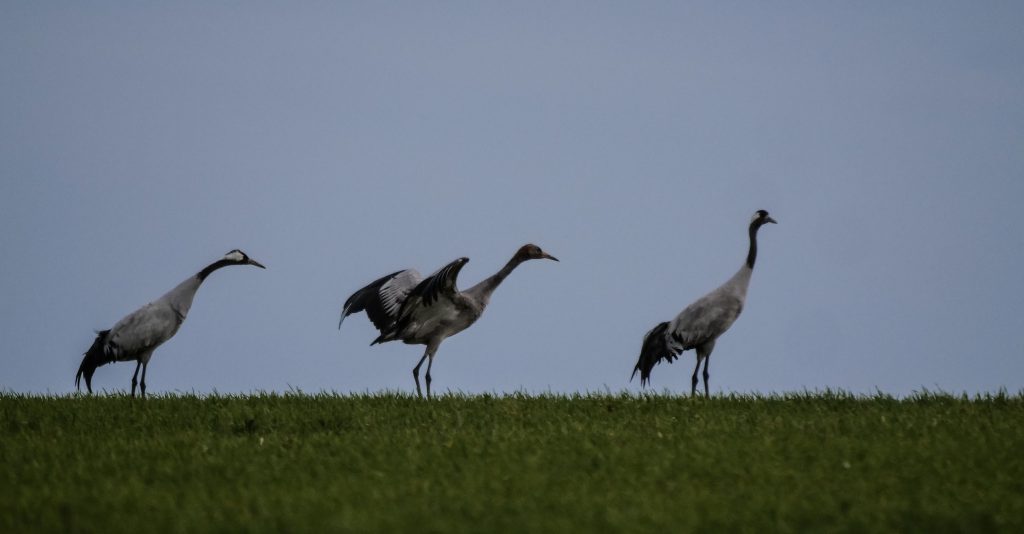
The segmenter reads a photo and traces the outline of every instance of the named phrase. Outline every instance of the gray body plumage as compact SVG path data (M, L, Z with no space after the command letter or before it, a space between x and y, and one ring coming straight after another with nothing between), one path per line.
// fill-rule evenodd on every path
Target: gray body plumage
M731 327L742 311L752 272L751 268L745 265L732 277L719 287L690 304L671 321L668 330L669 344L677 353L691 349L696 349L716 339Z
M417 390L420 395L419 370L424 360L428 360L426 379L428 397L430 392L432 361L442 341L466 329L478 320L489 302L491 294L510 273L525 260L545 258L558 261L535 245L524 245L499 272L465 291L458 291L457 276L469 258L460 258L446 265L425 279L414 269L401 270L383 277L357 291L347 299L342 308L339 329L346 316L364 311L381 334L370 345L401 339L403 343L426 345L426 350L413 372Z
M695 350L697 362L691 381L691 393L696 394L697 376L702 360L704 364L705 395L709 395L708 377L708 361L717 339L729 329L742 313L757 254L756 234L761 225L777 222L763 210L759 210L753 217L748 230L750 244L746 262L728 281L690 304L671 321L659 324L646 334L633 375L641 373L641 385L649 383L651 371L656 364L663 360L670 363L686 350Z
M422 302L414 303L407 307L405 316L403 316L400 330L396 330L395 337L407 344L438 344L445 339L465 330L480 318L484 310L484 305L467 295L457 292L444 295L431 304Z
M76 376L76 387L80 385L80 381L84 376L87 389L91 393L91 379L97 367L117 361L137 361L137 367L132 379L132 393L134 397L140 365L142 369L141 393L145 395L145 377L146 369L155 349L175 335L188 315L196 293L209 274L223 266L248 264L263 268L261 264L251 259L239 250L233 250L220 260L211 264L196 274L186 279L165 294L119 320L111 329L99 332L92 346L85 354Z
M148 363L153 351L163 343L175 335L189 312L196 292L202 283L197 276L191 276L161 297L147 304L118 321L110 330L106 350L113 361L132 361L141 359L144 363Z

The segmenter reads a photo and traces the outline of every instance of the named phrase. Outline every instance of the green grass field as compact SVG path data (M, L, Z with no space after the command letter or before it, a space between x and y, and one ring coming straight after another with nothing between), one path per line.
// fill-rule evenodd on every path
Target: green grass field
M807 531L1024 531L1024 396L1003 395L972 399L924 394L907 400L825 393L769 397L722 397L709 400L662 396L446 396L427 403L404 395L340 396L326 395L188 396L151 397L144 402L123 397L37 397L0 393L0 532L55 531L245 531L322 530L447 532L682 531L742 530Z

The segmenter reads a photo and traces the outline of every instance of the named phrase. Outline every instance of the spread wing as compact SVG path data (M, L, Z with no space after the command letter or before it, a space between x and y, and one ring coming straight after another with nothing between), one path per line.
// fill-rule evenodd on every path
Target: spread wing
M465 259L460 258L446 265L429 277L421 281L412 291L410 296L421 299L423 305L428 306L437 301L439 297L444 296L450 297L458 292L456 284L458 274L466 263Z
M430 276L422 280L409 294L403 303L399 311L396 327L401 330L417 310L430 306L442 298L452 300L458 292L457 285L457 276L468 260L464 258L460 258L446 265Z
M414 268L395 272L378 279L351 295L344 303L339 322L339 330L346 316L366 310L367 315L376 328L382 333L392 330L398 317L399 312L409 293L424 279Z

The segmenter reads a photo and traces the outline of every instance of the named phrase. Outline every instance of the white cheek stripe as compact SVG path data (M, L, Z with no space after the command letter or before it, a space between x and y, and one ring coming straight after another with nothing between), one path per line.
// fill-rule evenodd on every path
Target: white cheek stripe
M224 259L234 261L241 261L243 258L242 254L236 251L234 251L224 256Z

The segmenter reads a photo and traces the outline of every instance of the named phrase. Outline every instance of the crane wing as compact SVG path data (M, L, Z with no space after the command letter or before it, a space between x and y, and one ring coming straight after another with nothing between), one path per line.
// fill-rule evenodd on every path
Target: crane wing
M413 316L418 312L429 307L443 297L450 301L455 299L458 290L456 284L458 274L468 260L464 258L460 258L446 265L430 276L422 280L410 292L400 307L395 326L395 332L401 331L413 321ZM388 340L383 335L380 341Z
M411 291L424 279L415 269L407 269L392 273L378 279L351 295L344 303L339 322L339 329L346 316L366 310L367 315L376 328L383 333L392 329L402 305Z
M184 318L165 302L157 301L146 305L118 321L111 329L107 338L107 348L108 354L117 360L131 359L144 351L153 349L169 339L175 334Z
M671 363L684 351L700 347L714 341L731 326L742 311L743 302L740 298L725 292L714 292L688 305L673 321L660 323L645 335L641 352L630 380L639 372L641 376L641 385L649 384L651 371L655 365L663 361Z
M671 323L667 331L675 348L681 351L695 348L703 344L716 339L732 325L741 313L744 304L741 299L727 293L717 292L708 295L687 306Z
M411 292L406 302L410 304L414 301L425 306L429 306L435 302L442 296L452 297L458 292L456 284L458 274L467 262L463 257L446 265L430 276L422 280Z

